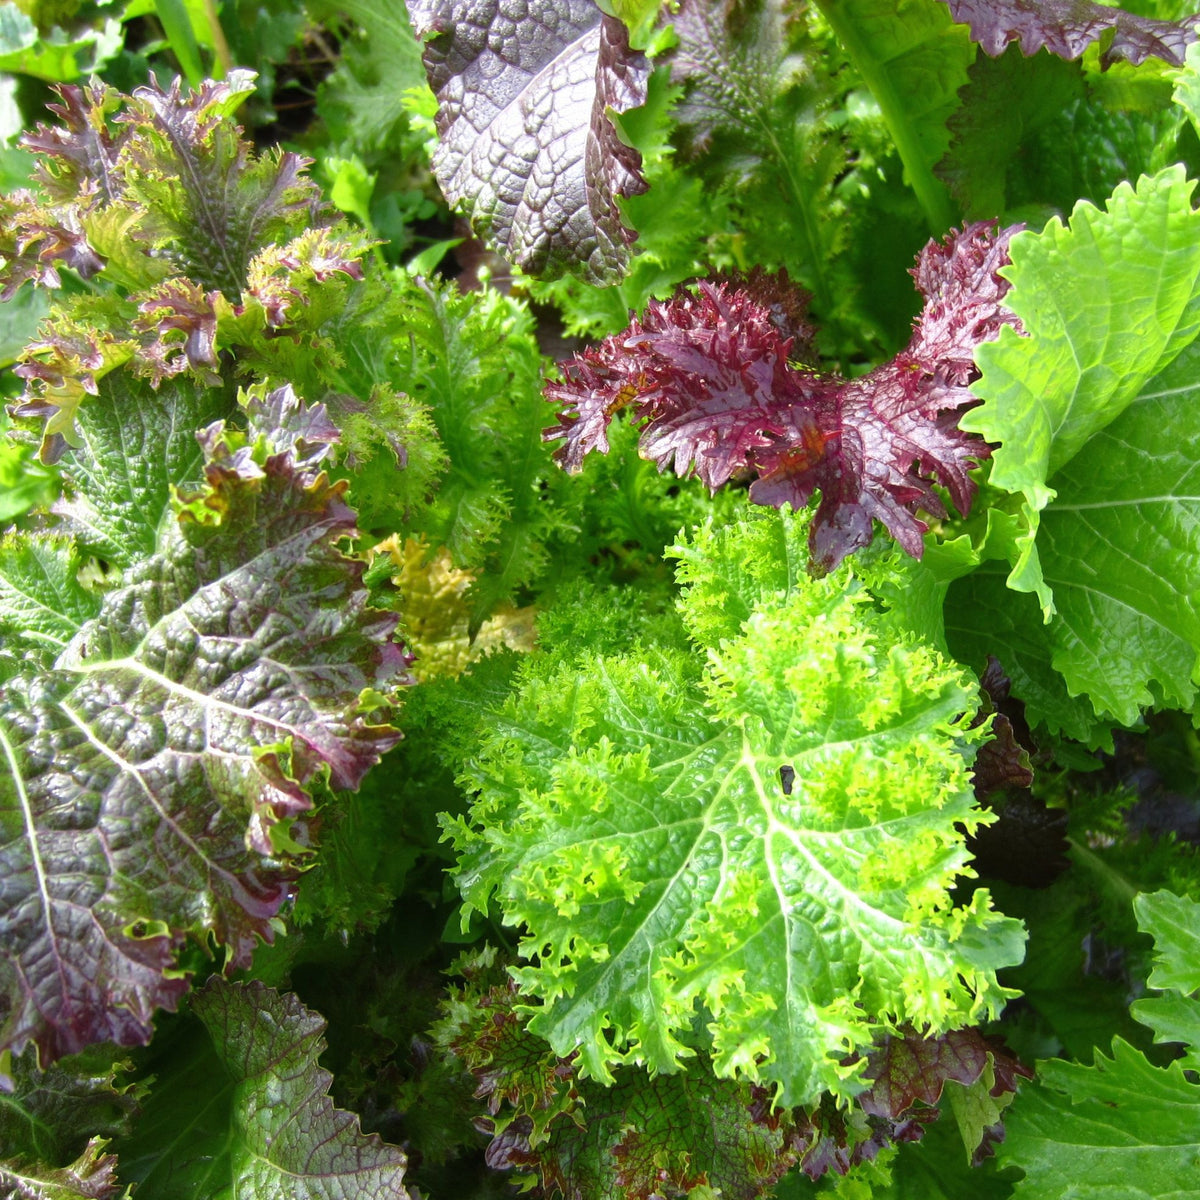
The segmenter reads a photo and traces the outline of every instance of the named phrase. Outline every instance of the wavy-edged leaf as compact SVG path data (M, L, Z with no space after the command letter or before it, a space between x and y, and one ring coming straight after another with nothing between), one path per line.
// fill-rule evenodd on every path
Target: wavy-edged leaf
M114 1085L114 1075L129 1063L114 1062L109 1047L95 1047L40 1070L32 1046L25 1053L10 1060L8 1077L0 1076L0 1147L5 1158L41 1163L48 1168L65 1167L86 1150L89 1139L97 1137L111 1139L127 1132L138 1105L138 1090Z
M585 654L528 682L488 723L485 748L464 774L467 786L480 791L469 822L448 823L461 853L458 877L469 906L483 909L494 892L509 923L527 926L522 950L534 961L514 973L535 1005L530 1027L562 1055L578 1050L584 1074L607 1080L615 1063L642 1062L661 1072L677 1069L698 999L711 1012L716 1073L779 1083L782 1104L812 1102L823 1089L853 1095L864 1066L847 1059L900 1020L937 1031L968 1023L1002 1003L993 971L1020 956L1020 932L990 911L984 891L964 910L951 909L946 891L968 867L960 830L987 819L974 806L967 770L978 736L965 728L975 704L975 685L930 648L872 627L862 586L841 575L836 581L804 581L758 606L735 637L710 648L706 670L690 653L667 648L606 657ZM704 537L698 555L746 557L736 542ZM796 560L804 523L794 524L785 544Z
M67 539L52 535L25 535L20 537L7 536L0 544L0 635L8 652L20 647L50 665L84 623L98 614L100 597L80 584L79 575L82 563L77 547Z
M616 200L644 190L639 154L620 140L607 112L624 112L644 102L649 69L644 56L630 50L626 27L588 0L410 0L409 10L418 34L428 38L424 57L430 83L439 101L437 127L441 140L434 157L434 170L450 204L463 204L475 227L511 262L529 272L553 276L577 268L590 283L611 283L623 276L634 234L623 226Z
M1030 56L1043 47L1053 54L1070 60L1079 57L1090 45L1108 39L1100 58L1107 65L1121 58L1135 64L1155 56L1176 67L1183 63L1188 44L1196 40L1200 17L1192 16L1176 21L1157 20L1137 15L1116 7L1082 0L946 0L954 20L970 25L972 37L988 55L1000 55L1010 42L1018 42L1023 53Z
M229 983L215 977L191 998L190 1010L202 1023L208 1038L197 1038L164 1066L151 1094L147 1115L120 1149L123 1178L137 1182L137 1195L164 1200L179 1196L219 1196L243 1200L407 1200L404 1153L373 1135L363 1135L356 1115L335 1107L328 1093L333 1078L318 1062L325 1049L325 1021L288 992L283 994L260 983Z
M1200 613L1194 583L1200 569L1200 515L1195 466L1200 440L1194 404L1200 322L1200 226L1190 206L1191 183L1178 166L1116 191L1105 212L1080 204L1068 229L1054 220L1040 236L1024 233L1013 240L1012 290L1006 299L1021 319L1027 338L1004 335L978 352L983 376L974 389L987 400L962 423L1001 445L994 455L991 481L1027 497L1008 586L1036 592L1046 611L1056 611L1048 626L1016 633L1034 651L1026 667L1012 661L1019 692L1036 719L1059 722L1054 692L1087 697L1097 714L1128 724L1146 706L1164 703L1188 707L1195 693L1193 674L1200 648ZM987 620L964 609L956 619L986 652ZM990 589L989 609L1002 605L996 577L966 587ZM1028 604L1005 620L1022 626L1039 620Z
M205 432L207 486L188 500L157 554L130 570L122 587L106 595L100 614L76 633L51 670L17 676L0 693L5 893L0 925L3 931L4 1043L19 1049L32 1040L46 1062L100 1039L126 1044L147 1040L155 1007L174 1007L188 983L171 965L182 938L212 936L230 947L231 962L246 964L257 939L271 940L270 919L286 895L294 871L272 845L272 827L312 807L302 785L326 769L335 787L353 787L399 735L366 719L359 707L362 692L385 686L403 668L403 653L390 639L395 618L367 609L361 563L344 557L336 543L353 530L353 514L319 468L332 431L320 408L305 410L285 388L251 404L252 441L214 425Z
M1008 1120L1008 1135L1001 1152L1002 1163L1016 1165L1027 1173L1013 1193L1020 1200L1039 1200L1069 1196L1087 1200L1118 1196L1149 1200L1184 1200L1195 1193L1197 1157L1200 1153L1200 1086L1185 1074L1186 1061L1176 1061L1163 1068L1155 1065L1119 1036L1113 1041L1111 1057L1098 1053L1092 1067L1056 1060L1038 1064L1039 1086L1024 1089ZM1200 984L1193 953L1200 940L1200 903L1162 891L1134 898L1139 927L1155 936L1158 959L1152 979L1174 992L1173 1000L1186 998L1178 989ZM1200 1006L1194 1007L1186 1041L1194 1051L1200 1040ZM1136 1015L1154 1011L1160 1000L1140 1001Z
M0 1200L117 1200L123 1193L116 1176L116 1157L103 1152L105 1141L98 1138L93 1140L75 1162L63 1168L53 1168L42 1165L0 1161Z
M558 425L545 431L546 440L564 439L555 456L568 470L577 471L589 450L607 450L606 429L614 414L627 406L644 425L639 451L664 469L694 473L713 490L747 471L758 475L749 493L756 503L802 508L818 490L821 498L810 532L814 570L827 571L872 540L878 519L911 555L921 556L926 523L915 515L918 508L943 517L946 511L929 479L946 486L960 513L968 511L975 488L968 469L989 454L987 445L958 428L963 408L975 404L968 386L976 377L974 352L1014 319L1000 305L1008 286L1001 276L1011 230L994 233L978 224L924 248L913 274L926 303L907 348L889 362L853 381L799 370L790 364L794 333L761 298L761 280L701 282L694 293L682 288L670 302L651 301L641 318L563 366L563 381L547 385L546 396L563 406Z

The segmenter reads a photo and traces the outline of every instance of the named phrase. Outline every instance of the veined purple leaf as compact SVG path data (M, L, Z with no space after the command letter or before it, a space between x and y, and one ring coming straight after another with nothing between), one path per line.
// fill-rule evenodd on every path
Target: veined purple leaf
M215 978L196 994L191 1009L206 1027L235 1092L230 1123L219 1144L188 1144L205 1163L204 1179L223 1178L230 1196L253 1196L260 1200L334 1200L409 1200L404 1181L406 1158L401 1150L361 1131L357 1116L335 1107L328 1093L333 1078L318 1062L324 1048L325 1021L294 997L257 983L231 984ZM182 1164L181 1177L190 1179L189 1164Z
M793 340L783 334L757 284L701 281L694 292L683 288L668 302L651 301L643 318L563 366L563 382L547 385L546 397L563 405L559 425L545 432L547 440L566 439L555 455L566 469L576 472L590 449L607 450L606 426L616 412L629 406L642 422L641 453L664 469L694 473L714 490L737 474L756 475L750 499L765 505L803 507L818 490L822 497L809 535L815 569L824 573L870 541L877 518L911 555L920 557L926 525L916 514L920 508L940 518L946 511L931 482L944 485L960 512L967 513L975 490L967 471L991 452L984 441L957 428L959 414L977 402L968 387L977 377L973 351L1016 320L999 306L1008 285L1000 275L1012 229L995 232L978 223L924 248L913 274L925 302L908 348L867 375L850 381L793 367Z
M129 1045L149 1039L155 1007L174 1008L188 983L170 968L183 938L212 936L230 949L230 963L245 966L258 939L272 940L270 920L287 895L296 867L274 846L273 827L291 820L290 843L305 843L303 815L311 806L304 784L322 770L338 788L352 788L400 735L362 712L362 694L397 682L407 660L392 638L396 618L367 608L362 563L345 557L336 544L354 530L354 514L319 467L334 433L321 407L306 408L285 388L250 404L250 432L237 435L218 423L204 432L206 487L184 499L159 553L128 571L123 586L107 595L97 617L83 625L48 671L20 674L0 690L0 828L0 873L6 881L0 904L0 1006L4 1046L36 1043L43 1063L102 1039Z
M1030 56L1043 48L1064 59L1077 59L1090 45L1112 35L1100 58L1106 66L1121 58L1136 65L1154 56L1173 66L1182 66L1188 45L1197 38L1200 28L1200 14L1169 22L1135 15L1118 8L1082 0L946 0L954 20L969 25L972 37L989 56L1000 56L1011 42L1018 42L1024 55Z
M437 126L441 141L434 158L434 171L450 204L462 204L476 228L504 257L527 271L554 277L576 267L589 283L612 283L624 274L634 233L623 226L615 199L645 191L638 152L620 141L607 110L623 112L644 103L649 70L645 56L631 51L624 25L588 0L409 0L409 11L419 36L429 36L424 56L428 76L439 103Z

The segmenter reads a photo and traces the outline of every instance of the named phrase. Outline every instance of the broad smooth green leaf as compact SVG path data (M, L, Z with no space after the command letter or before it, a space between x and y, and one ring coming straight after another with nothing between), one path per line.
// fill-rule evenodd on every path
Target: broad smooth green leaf
M191 999L190 1010L204 1024L209 1045L186 1041L162 1070L147 1105L147 1117L119 1149L122 1181L137 1182L136 1194L146 1200L170 1200L184 1196L222 1200L407 1200L404 1153L373 1135L363 1136L356 1116L335 1107L328 1094L332 1078L317 1062L325 1047L325 1021L289 993L282 994L259 983L232 984L215 977Z
M1002 657L1034 719L1090 740L1089 722L1133 723L1141 709L1156 705L1191 706L1200 644L1200 495L1195 463L1200 452L1200 428L1195 401L1200 349L1193 340L1200 325L1200 218L1190 207L1192 184L1177 167L1117 189L1104 212L1080 203L1068 229L1053 220L1042 235L1017 234L1011 244L1013 265L1004 272L1014 283L1005 301L1022 319L1025 337L1009 329L977 352L984 378L974 388L986 401L962 421L999 446L989 480L1026 498L1007 587L1037 593L1049 625L1037 629L1037 611L1001 587L997 573L960 582L950 592L963 646Z
M1200 647L1200 515L1200 439L1200 343L1192 343L1158 376L1144 383L1139 394L1108 426L1092 435L1071 461L1049 479L1053 496L1041 513L1036 545L1046 586L1054 590L1056 613L1045 625L1034 601L1006 589L996 563L951 586L948 619L951 645L973 665L988 653L998 654L1033 718L1082 740L1092 740L1095 715L1129 725L1141 709L1153 705L1189 707L1195 695L1194 674Z
M1002 445L994 453L990 481L996 486L1025 494L1031 531L1009 585L1037 593L1047 611L1052 609L1051 590L1041 577L1034 543L1038 514L1055 496L1052 477L1141 394L1151 380L1164 370L1200 329L1200 216L1189 203L1194 184L1179 165L1116 189L1103 211L1081 201L1066 226L1054 218L1040 234L1019 233L1010 241L1011 266L1002 273L1013 283L1004 303L1021 319L1024 334L1010 328L976 352L982 377L973 389L985 403L962 418L962 426Z
M761 575L793 580L782 592L769 585L733 637L706 642L707 667L695 650L635 648L616 656L589 655L584 647L556 670L534 663L523 689L485 724L484 749L463 775L467 788L481 792L468 821L447 821L461 854L458 878L469 906L483 910L494 891L509 924L527 926L522 950L537 963L514 971L525 993L537 1000L530 1026L564 1056L578 1049L585 1073L607 1081L615 1064L632 1060L666 1072L678 1068L698 1000L711 1013L715 1070L779 1083L781 1104L811 1103L825 1089L852 1095L864 1065L846 1059L904 1020L933 1034L982 1019L1003 1003L994 972L1021 957L1021 927L990 912L986 890L956 910L947 891L969 869L961 832L985 820L975 805L967 773L979 735L966 728L977 701L974 682L920 640L872 622L870 592L845 572L814 582L778 563ZM689 551L688 580L711 603L713 588L698 588L706 556L727 577L731 561L753 562L757 539L705 533ZM803 562L804 521L789 526L784 548L792 565ZM711 618L697 613L696 630L711 629Z

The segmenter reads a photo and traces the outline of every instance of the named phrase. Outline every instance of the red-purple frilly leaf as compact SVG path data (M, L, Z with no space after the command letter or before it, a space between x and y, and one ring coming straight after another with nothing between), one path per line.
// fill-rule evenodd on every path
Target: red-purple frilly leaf
M802 508L817 491L821 497L810 535L814 570L824 573L871 540L878 519L908 553L920 557L926 525L916 514L920 509L941 518L946 510L932 483L943 485L961 514L968 512L975 489L968 470L991 452L985 442L957 428L962 411L978 402L968 388L975 378L974 349L1017 320L999 306L1008 285L999 275L1014 228L997 232L981 222L925 247L912 274L926 301L908 348L867 375L850 381L796 368L796 321L780 328L778 301L763 298L763 281L705 280L665 302L651 301L643 318L563 365L563 380L546 386L547 398L562 405L559 425L544 432L546 440L565 439L555 456L568 471L578 471L589 450L606 451L608 421L626 407L644 424L639 451L664 469L695 474L714 490L735 476L757 476L749 494L757 504Z
M272 940L271 919L287 896L298 868L275 843L276 826L291 821L289 845L306 844L307 781L325 770L335 788L353 788L400 735L363 712L362 698L402 681L407 656L393 640L395 617L368 608L361 561L345 557L338 543L354 531L354 515L320 467L334 433L320 406L306 408L285 388L250 403L248 436L214 426L204 432L206 487L180 502L180 521L164 536L160 553L132 569L47 671L28 670L0 688L0 877L0 1043L18 1049L34 1041L43 1063L102 1039L130 1045L148 1040L156 1007L175 1008L188 983L171 968L183 939L212 937L229 948L229 963L245 967L258 940Z
M1088 47L1111 34L1111 40L1100 55L1105 67L1120 59L1136 65L1154 56L1173 66L1183 65L1187 47L1200 33L1200 16L1189 16L1175 22L1134 15L1122 9L1085 0L946 0L954 21L969 25L972 37L988 55L998 56L1014 41L1028 57L1042 49L1067 60L1078 58Z

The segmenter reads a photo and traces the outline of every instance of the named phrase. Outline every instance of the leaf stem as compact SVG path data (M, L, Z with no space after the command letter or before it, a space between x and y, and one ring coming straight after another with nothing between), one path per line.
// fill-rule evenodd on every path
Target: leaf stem
M1129 904L1140 891L1124 875L1116 871L1099 856L1076 839L1068 837L1069 857L1083 870L1090 874L1104 891L1118 900Z
M958 215L942 182L934 175L921 150L914 126L908 118L905 107L895 88L885 62L873 54L852 20L848 18L841 0L816 0L817 6L878 104L904 168L907 181L918 199L932 233L939 237L958 221Z

